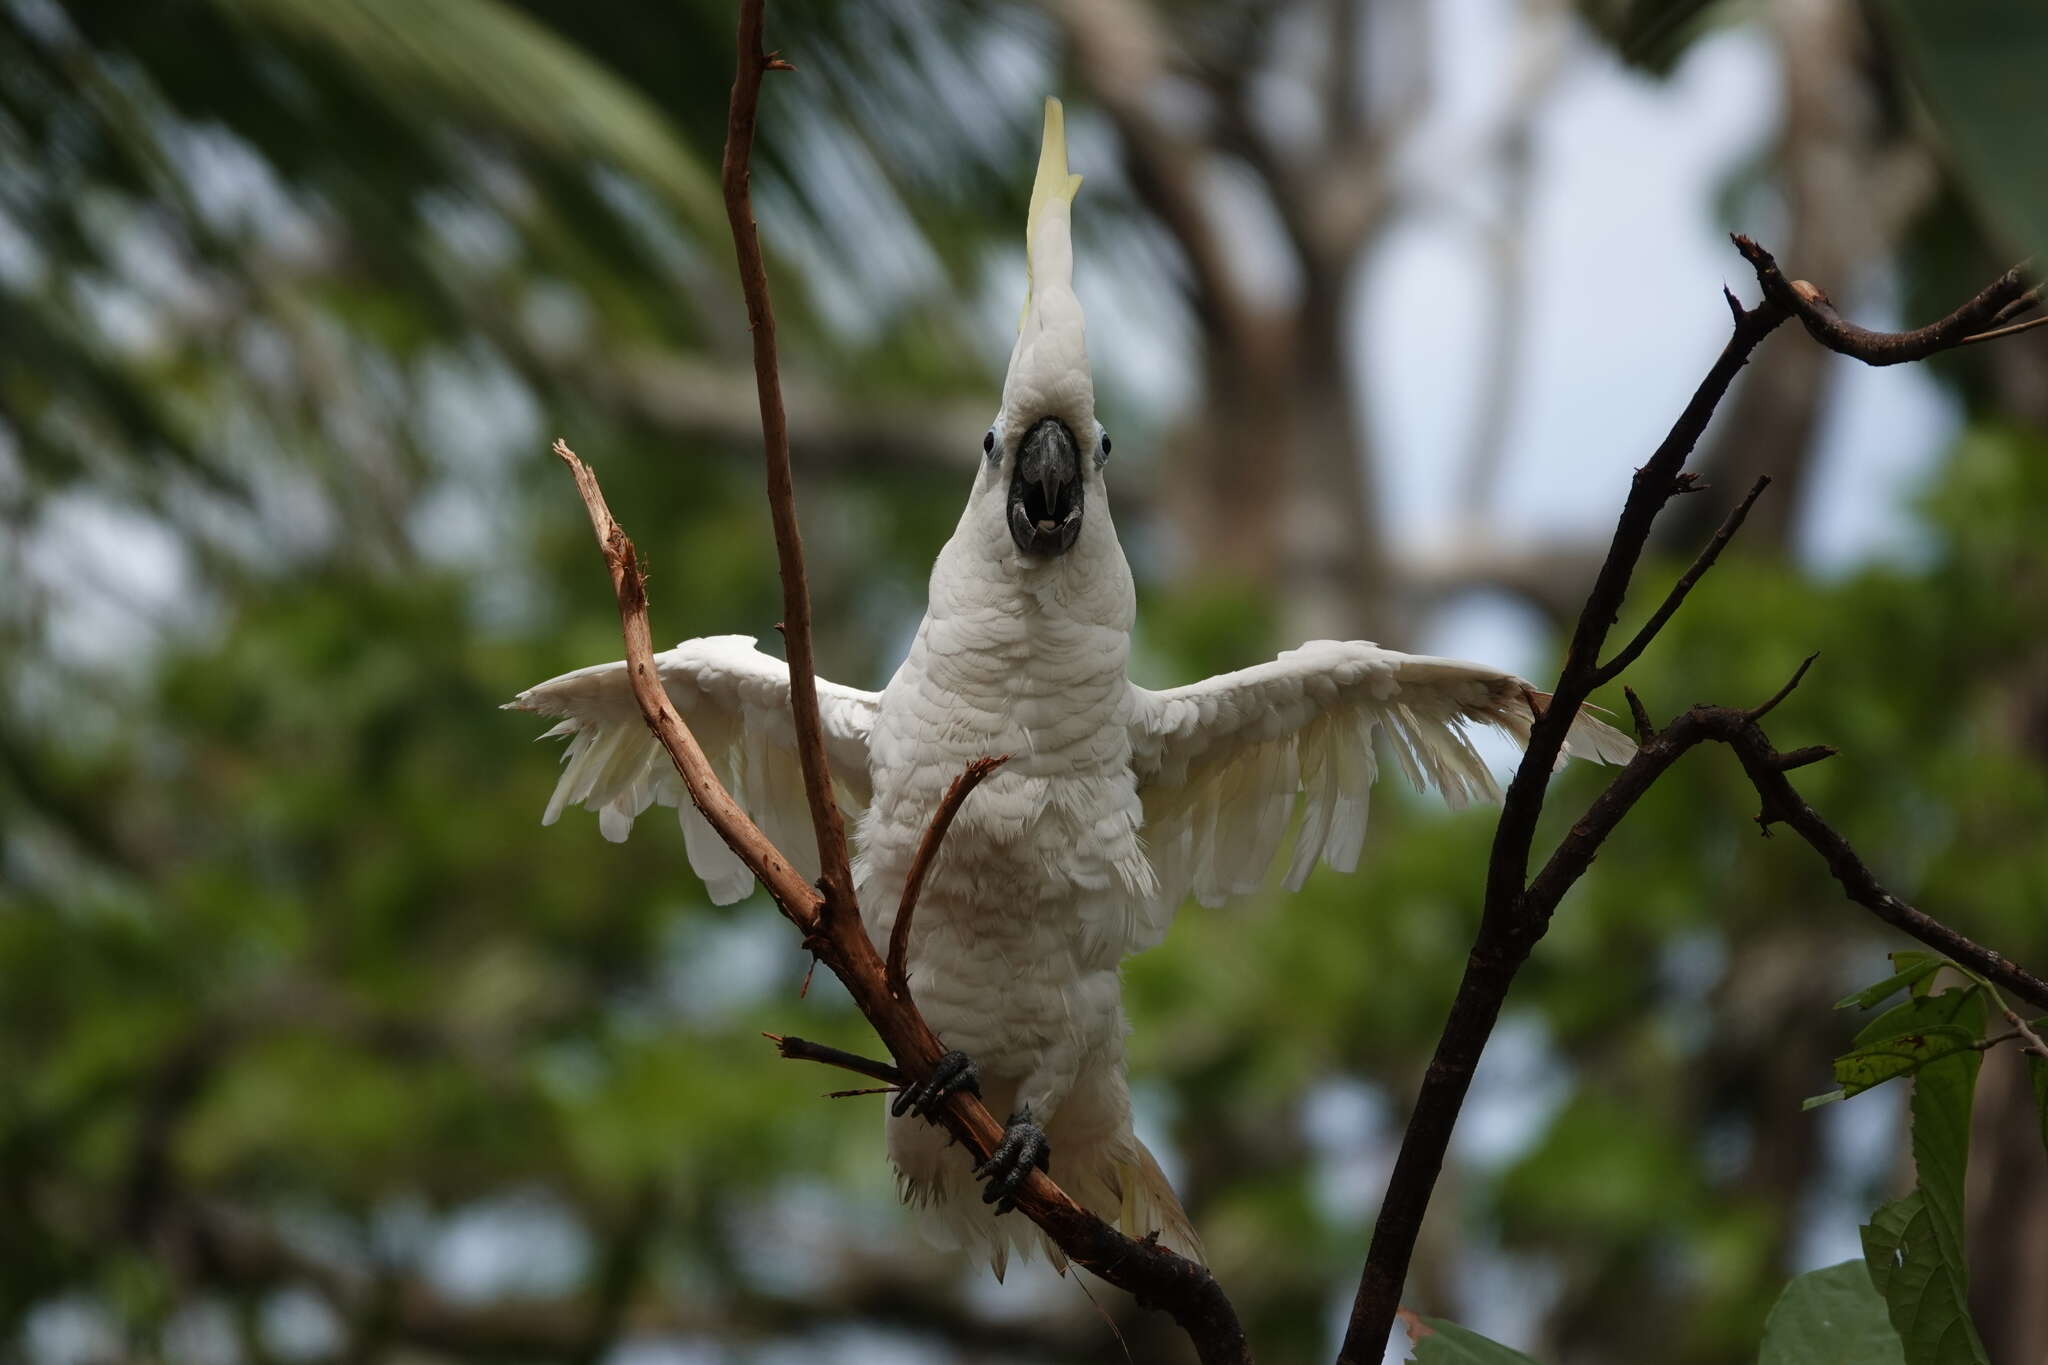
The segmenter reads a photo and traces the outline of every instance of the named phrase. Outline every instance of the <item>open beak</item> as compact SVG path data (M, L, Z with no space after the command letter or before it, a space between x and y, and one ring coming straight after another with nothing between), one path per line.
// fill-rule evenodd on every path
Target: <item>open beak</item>
M1047 417L1032 426L1021 441L1010 486L1007 519L1013 539L1022 553L1053 558L1074 546L1082 525L1084 494L1079 446L1071 430L1059 419Z

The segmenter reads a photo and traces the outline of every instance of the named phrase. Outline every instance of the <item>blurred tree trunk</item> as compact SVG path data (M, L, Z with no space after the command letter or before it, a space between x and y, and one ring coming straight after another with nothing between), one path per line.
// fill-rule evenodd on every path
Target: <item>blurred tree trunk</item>
M1325 42L1315 132L1278 139L1257 118L1250 88L1279 17L1257 11L1219 18L1201 31L1173 30L1142 0L1068 0L1059 10L1080 76L1116 126L1132 190L1173 239L1184 261L1204 383L1201 406L1170 432L1169 515L1185 554L1209 575L1249 582L1282 606L1285 635L1393 636L1393 595L1383 555L1373 475L1345 331L1350 273L1386 221L1390 195L1385 153L1420 103L1427 29L1422 9L1408 0L1370 15L1348 0L1294 6L1294 14L1316 25ZM1280 238L1248 242L1244 225L1220 221L1210 179L1225 158L1250 167ZM1369 115L1359 67L1366 38L1401 45L1386 67L1406 73L1382 116ZM1283 250L1298 284L1281 296L1253 295L1244 262ZM1178 97L1199 90L1209 107L1199 123L1183 116Z
M1981 1074L1973 1127L1967 1201L1967 1262L1972 1272L1971 1311L1991 1359L2016 1365L2048 1365L2048 1312L2043 1309L2039 1287L2048 1284L2048 1177L2043 1173L2040 1129L2030 1082L2019 1059L1999 1052L1988 1057ZM2036 334L1986 348L1985 364L2000 412L2048 434L2048 341ZM2039 764L2048 765L2048 650L2039 648L2017 664L1999 719L2015 747ZM2048 949L2048 933L2036 933L2032 942L2013 943L2007 950L2033 961Z

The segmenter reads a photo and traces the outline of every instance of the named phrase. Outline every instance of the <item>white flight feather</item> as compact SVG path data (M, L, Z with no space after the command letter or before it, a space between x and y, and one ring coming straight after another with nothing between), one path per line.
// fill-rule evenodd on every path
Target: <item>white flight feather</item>
M754 879L689 800L668 756L648 731L634 700L623 661L578 670L525 690L506 707L564 718L546 736L568 738L562 772L541 821L552 825L567 806L582 805L598 813L601 833L613 842L624 841L635 819L654 803L677 808L689 861L716 904L733 903L750 893ZM789 710L787 664L757 650L753 638L735 635L693 639L654 656L658 677L719 778L764 832L810 877L815 854ZM858 810L868 796L866 740L878 696L820 681L818 693L831 766L844 804Z

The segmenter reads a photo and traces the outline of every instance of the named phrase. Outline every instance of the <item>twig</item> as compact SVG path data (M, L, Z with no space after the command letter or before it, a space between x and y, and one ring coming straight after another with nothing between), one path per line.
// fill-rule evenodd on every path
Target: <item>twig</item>
M1750 721L1760 721L1786 699L1800 684L1812 665L1819 656L1817 651L1806 656L1781 688L1763 703L1746 713Z
M1799 682L1805 664L1778 696L1751 711L1696 707L1662 732L1653 732L1639 704L1630 705L1646 742L1568 833L1533 881L1527 874L1536 825L1568 727L1596 684L1610 680L1646 646L1679 602L1671 599L1607 670L1598 665L1599 651L1617 617L1657 516L1672 496L1689 489L1681 470L1732 380L1766 335L1794 315L1821 344L1876 365L1912 360L1959 344L2027 292L2016 267L1944 320L1907 334L1874 333L1843 321L1812 285L1787 281L1766 250L1739 236L1735 245L1755 268L1764 298L1750 310L1725 289L1734 332L1662 444L1636 473L1605 559L1578 619L1551 703L1538 717L1505 799L1490 858L1479 931L1403 1137L1375 1228L1338 1361L1340 1365L1377 1365L1384 1351L1421 1224L1473 1074L1519 967L1547 929L1555 908L1623 815L1684 751L1707 738L1734 746L1764 803L1764 820L1788 823L1822 854L1851 897L1896 927L2003 982L2032 1001L2045 984L1888 894L1834 831L1798 799L1785 776L1785 768L1823 756L1812 750L1782 756L1772 749L1756 722ZM1719 533L1695 568L1703 574L1726 539ZM1687 591L1698 575L1690 572L1680 587Z
M2002 326L1967 336L1954 344L1959 347L1997 339L2025 332L2044 325L2048 325L2048 314L2044 316Z
M1012 756L983 756L969 763L949 786L935 810L915 852L891 930L886 961L886 978L891 994L900 999L908 997L907 958L911 922L925 876L950 825L967 798L979 784Z
M2001 326L2030 311L2041 303L2043 296L2043 286L2035 285L1999 309L1990 320L1994 326ZM2031 264L2031 260L2021 263L2020 269L2025 270Z
M1825 347L1877 367L1919 360L1973 340L1989 339L1982 331L2008 308L2023 301L2030 292L2017 265L1946 317L1919 329L1894 333L1874 332L1843 320L1823 292L1805 281L1788 281L1769 252L1746 236L1736 234L1731 237L1738 250L1753 267L1766 298L1798 318L1812 337Z
M787 1059L809 1061L830 1065L894 1085L903 1083L903 1072L893 1064L868 1058L833 1047L792 1036L763 1033L764 1037L774 1044L780 1056Z
M570 469L600 545L617 596L631 687L649 728L670 756L692 800L732 850L754 872L787 918L808 935L816 923L822 898L817 890L795 869L723 787L695 739L674 708L655 671L643 573L634 546L610 512L595 475L563 440L556 440L552 450Z
M1739 530L1751 508L1771 482L1769 476L1761 476L1739 505L1733 509L1707 545L1634 638L1606 664L1595 671L1593 684L1597 687L1611 681L1633 662L1655 638L1702 576L1712 567L1727 544Z
M736 77L732 90L722 168L723 191L749 318L762 427L767 487L784 596L783 622L790 677L790 697L798 752L817 845L824 915L850 914L854 899L845 829L831 782L817 700L810 604L790 466L788 429L781 390L774 318L751 202L749 165L761 82L766 71L792 69L762 48L762 0L741 0Z

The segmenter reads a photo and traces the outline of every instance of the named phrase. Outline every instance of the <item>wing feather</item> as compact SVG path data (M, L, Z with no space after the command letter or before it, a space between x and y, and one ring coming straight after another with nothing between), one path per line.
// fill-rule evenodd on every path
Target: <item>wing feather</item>
M1364 847L1369 792L1379 772L1375 734L1383 734L1395 764L1417 788L1436 787L1452 808L1499 799L1499 783L1471 739L1475 729L1491 726L1526 744L1537 707L1548 699L1518 677L1473 663L1396 653L1365 642L1314 641L1271 662L1166 692L1134 689L1133 762L1145 806L1147 847L1161 882L1161 898L1144 916L1155 933L1187 894L1209 906L1260 888L1301 803L1285 885L1298 890L1318 860L1347 873L1355 868ZM1617 764L1634 756L1631 741L1584 711L1570 729L1565 753Z
M578 804L596 812L604 838L623 842L636 819L655 803L676 808L690 864L717 904L729 904L750 894L754 878L691 803L667 755L645 727L621 661L578 670L523 691L506 707L562 718L542 737L568 739L561 776L547 804L541 823L553 824L567 807ZM815 853L788 700L787 663L758 651L751 636L722 636L689 640L654 657L663 687L703 749L716 775L765 833L808 876L815 876ZM842 804L853 814L868 801L867 744L879 696L820 681L818 691L828 756Z

